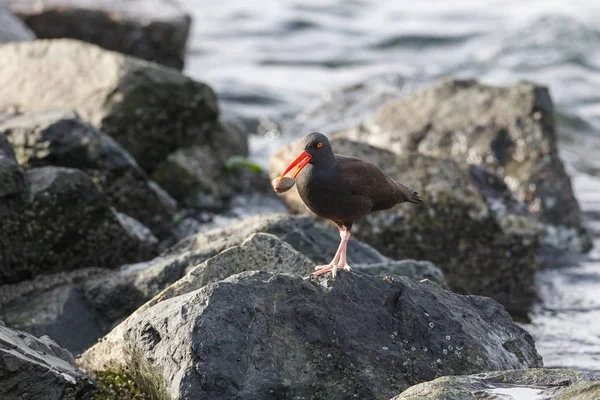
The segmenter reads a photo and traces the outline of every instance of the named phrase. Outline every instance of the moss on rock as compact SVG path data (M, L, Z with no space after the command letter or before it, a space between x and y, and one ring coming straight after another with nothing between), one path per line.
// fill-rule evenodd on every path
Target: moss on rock
M162 378L153 368L140 350L126 349L126 365L100 371L93 372L92 376L95 381L97 388L93 398L95 400L172 400L166 389Z

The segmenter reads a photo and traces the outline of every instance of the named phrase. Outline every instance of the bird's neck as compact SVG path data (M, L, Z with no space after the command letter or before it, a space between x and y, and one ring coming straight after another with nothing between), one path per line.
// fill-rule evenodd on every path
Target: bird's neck
M331 153L324 154L319 156L318 158L314 157L310 162L314 167L321 168L335 168L337 164L337 160L334 153L333 155L332 151Z

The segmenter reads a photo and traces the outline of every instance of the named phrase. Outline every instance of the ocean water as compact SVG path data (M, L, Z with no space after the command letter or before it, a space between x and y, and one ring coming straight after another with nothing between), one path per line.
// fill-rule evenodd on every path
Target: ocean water
M555 104L560 140L559 149L570 174L587 223L597 237L600 230L600 23L600 4L595 1L520 0L423 0L418 2L381 0L222 0L217 2L205 0L181 0L193 17L193 27L188 49L185 72L196 79L207 82L217 91L224 112L263 120L261 133L251 138L251 157L265 166L269 154L281 145L308 132L294 128L294 117L313 105L328 99L336 89L364 81L388 82L392 95L404 95L447 76L478 79L485 83L503 85L520 80L529 80L549 87ZM547 367L568 367L600 373L600 242L597 238L594 251L564 268L540 271L537 281L542 300L531 312L531 323L523 325L534 337ZM364 106L355 107L354 113L341 116L341 125L369 110L367 98ZM299 126L318 127L319 120L304 120ZM271 120L292 128L280 130L268 125Z

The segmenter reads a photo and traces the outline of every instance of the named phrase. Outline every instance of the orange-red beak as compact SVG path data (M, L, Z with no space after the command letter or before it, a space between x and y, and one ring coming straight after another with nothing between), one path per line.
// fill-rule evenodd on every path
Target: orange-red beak
M292 178L295 178L302 169L308 164L312 157L307 151L303 150L300 154L286 169L279 178L281 181L285 175L296 165L296 168L292 175Z

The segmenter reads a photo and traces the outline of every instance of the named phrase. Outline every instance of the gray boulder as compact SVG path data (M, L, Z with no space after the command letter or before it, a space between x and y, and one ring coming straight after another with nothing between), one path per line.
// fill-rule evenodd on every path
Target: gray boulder
M47 336L39 338L26 333L12 330L8 328L0 320L0 385L0 397L7 400L18 399L79 400L91 400L95 385L83 372L76 367L73 357L68 351L60 347Z
M36 38L33 32L28 28L25 25L22 21L13 14L7 4L0 4L0 44L17 41L30 41Z
M512 192L528 205L530 211L547 225L545 243L555 248L585 251L591 247L591 240L582 225L580 209L557 149L557 140L552 101L547 88L523 82L506 87L495 87L484 85L472 80L465 81L446 79L439 84L419 91L407 97L391 100L383 105L369 118L341 132L345 137L367 143L400 154L416 151L429 156L452 159L461 164L477 165L489 172L502 178Z
M525 399L580 400L600 398L600 383L592 374L578 371L559 369L524 369L526 370L497 371L467 376L447 376L413 386L391 400L454 400L473 399L477 398L495 400L514 399L513 394Z
M416 189L422 195L425 205L404 204L372 214L356 222L353 229L354 236L373 246L387 256L399 260L408 258L431 261L443 270L451 288L460 293L484 295L496 299L512 312L524 313L536 297L534 276L537 269L541 226L524 204L515 200L503 181L475 166L465 168L451 160L431 157L418 153L397 154L363 143L355 142L335 135L330 137L334 152L360 158L378 165L392 178ZM300 152L301 143L298 141L281 149L272 156L270 164L271 178L278 176L289 163L292 156ZM280 196L292 212L315 216L303 203L297 191L293 189Z
M314 270L314 263L286 242L271 234L263 233L259 230L236 243L221 249L222 243L216 247L181 252L163 256L147 262L125 266L115 271L96 268L39 276L32 280L10 285L0 286L0 316L9 326L32 333L52 335L62 345L77 355L92 345L119 322L140 308L145 309L150 305L176 295L180 295L246 270L261 270L286 273L304 278ZM381 255L377 264L355 264L355 270L375 274L390 274L406 276L419 280L428 279L446 287L443 273L431 263L408 260L400 261L386 260ZM275 229L277 224L293 226L294 221L308 222L304 228L301 224L295 225L296 234L303 234L301 228L316 236L319 230L328 233L325 228L316 228L309 219L278 215L266 219L262 224ZM78 329L73 329L71 321L87 321ZM223 238L234 239L231 234L223 233ZM353 257L360 259L356 250ZM218 231L213 231L214 238ZM335 248L326 250L332 252Z
M144 170L151 174L167 156L178 149L196 146L207 146L220 156L239 154L239 149L246 146L246 138L230 138L231 130L223 129L217 120L219 113L216 96L209 86L186 77L175 70L102 49L97 46L73 40L61 39L57 40L41 40L25 43L11 43L0 48L0 58L4 60L4 66L0 71L0 79L3 89L0 98L0 112L16 108L20 111L41 111L49 109L73 109L85 120L112 137L130 153ZM233 146L232 142L242 142Z
M177 205L174 199L147 177L131 156L109 136L82 120L76 112L63 110L32 112L10 118L0 123L0 134L4 134L12 145L18 162L28 168L44 167L49 165L81 169L91 176L93 180L99 184L115 209L138 220L147 226L157 237L164 238L170 235L172 222L177 210Z
M80 358L80 362L88 372L127 364L127 349L139 350L162 377L173 399L237 397L241 399L310 398L344 399L352 397L365 398L389 398L415 384L445 375L466 374L493 370L541 367L541 360L528 333L513 323L500 304L488 298L456 295L430 283L418 283L403 277L389 276L385 278L342 272L335 282L324 279L314 282L294 277L263 272L244 272L187 294L168 299L128 318Z
M70 38L92 43L104 48L162 64L179 69L183 68L186 44L190 28L191 18L175 0L130 0L122 2L106 1L91 2L82 0L9 0L13 11L34 31L39 38L49 39L56 38Z
M141 312L146 309L161 301L197 290L207 285L224 279L230 276L246 271L252 271L257 270L285 274L292 276L305 277L314 272L315 264L309 259L294 249L290 245L273 235L264 233L257 233L252 235L239 245L227 249L215 256L203 262L189 271L186 275L168 287L136 311Z
M294 249L287 243L272 234L264 233L255 233L247 238L241 245L232 247L205 261L189 271L186 275L168 287L142 306L135 312L141 312L161 301L197 290L207 285L245 271L257 270L302 277L307 277L315 270L315 264L305 256ZM396 261L390 260L374 264L359 264L352 267L356 270L367 274L380 276L391 275L405 276L415 280L428 279L439 284L443 287L447 286L441 271L430 262L410 260Z
M117 212L109 206L106 196L99 190L85 173L78 170L58 167L43 167L25 171L25 181L29 184L25 199L16 203L12 197L5 203L0 197L0 219L2 223L2 234L0 238L0 284L11 283L33 278L40 273L50 273L93 266L113 268L128 262L147 260L157 253L157 240L141 223Z

